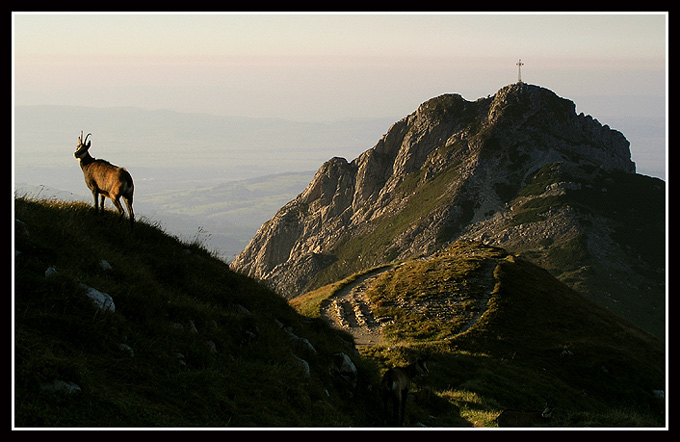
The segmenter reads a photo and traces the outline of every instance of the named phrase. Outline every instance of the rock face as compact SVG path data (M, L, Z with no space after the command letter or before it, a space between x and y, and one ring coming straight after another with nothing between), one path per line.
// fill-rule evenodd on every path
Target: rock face
M443 95L426 101L412 114L393 124L376 145L350 162L342 158L334 158L323 164L308 187L263 225L247 247L231 264L233 269L264 281L288 299L363 269L434 252L458 239L475 239L504 247L512 252L549 249L577 237L581 242L584 229L578 212L561 197L583 189L592 189L594 176L604 180L610 174L635 175L635 165L631 160L629 143L623 135L589 116L575 113L575 103L539 86L519 83L503 87L493 96L469 102L457 94ZM525 205L539 199L543 204L530 210ZM601 221L591 218L589 227ZM536 258L545 265L543 254Z

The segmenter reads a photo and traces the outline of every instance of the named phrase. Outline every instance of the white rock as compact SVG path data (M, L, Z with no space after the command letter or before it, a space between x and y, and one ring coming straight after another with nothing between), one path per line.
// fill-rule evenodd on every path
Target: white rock
M294 355L292 355L294 359L299 365L305 377L310 377L311 374L310 369L308 362L304 360L293 354Z
M115 312L115 305L111 296L105 293L99 291L93 288L87 286L83 284L79 285L86 290L87 290L86 294L95 304L100 310Z
M41 385L41 389L44 391L55 392L62 392L66 394L73 394L78 393L82 390L77 384L60 380L56 380L50 383L46 383Z
M54 266L50 266L45 272L45 276L46 278L50 278L55 276L57 275L57 271L55 267Z
M99 265L102 270L108 271L112 270L112 267L109 262L103 259L99 262Z

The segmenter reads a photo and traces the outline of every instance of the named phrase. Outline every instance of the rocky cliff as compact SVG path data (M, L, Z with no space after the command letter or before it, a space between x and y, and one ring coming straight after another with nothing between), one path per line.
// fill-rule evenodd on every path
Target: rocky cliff
M307 188L263 226L242 253L234 261L231 268L267 282L287 299L362 269L434 252L458 239L472 239L507 248L513 252L523 252L575 288L585 291L606 304L621 287L621 278L612 272L634 272L626 281L627 289L650 287L649 276L654 274L653 293L659 291L659 254L663 252L663 182L645 177L631 184L630 177L637 177L626 137L587 115L575 113L575 104L546 89L522 82L504 87L494 95L469 102L457 94L447 94L426 101L415 112L392 125L376 145L351 162L336 157L323 164ZM646 190L639 202L646 204L652 201L651 216L631 227L619 216L624 208L639 203L631 199L615 200L619 206L602 209L611 202L607 195L618 198L630 188ZM644 230L647 240L631 245L629 235ZM660 228L661 250L647 250L650 244L658 245ZM601 260L614 258L615 265L602 265ZM647 238L650 224L654 227L653 239Z

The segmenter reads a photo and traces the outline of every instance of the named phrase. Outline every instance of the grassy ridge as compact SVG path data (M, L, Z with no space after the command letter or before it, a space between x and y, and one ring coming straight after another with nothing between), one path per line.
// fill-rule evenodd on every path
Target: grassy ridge
M536 409L549 397L559 404L550 425L562 427L601 426L638 426L651 427L663 425L663 400L654 397L653 390L664 390L665 370L663 346L657 339L577 294L543 270L500 249L465 243L458 243L429 259L404 263L392 272L381 275L367 290L377 314L395 317L395 323L385 329L386 345L361 349L363 356L375 360L382 366L404 364L419 354L429 355L430 376L417 380L409 420L431 426L495 426L494 419L505 408ZM323 294L329 295L338 288L329 286L327 290L319 289L306 299L318 305ZM436 309L442 300L457 298L446 316ZM477 312L477 321L470 328L461 327ZM303 304L301 296L296 305Z
M196 243L184 243L164 233L160 227L138 222L134 235L112 212L98 218L87 204L16 199L15 314L14 368L15 422L17 426L66 426L70 427L127 426L216 426L325 426L374 425L373 416L349 398L374 409L374 397L364 397L372 371L364 369L343 334L330 330L325 324L299 316L283 299L251 279L238 275ZM343 352L351 356L360 369L355 392L331 375L334 354ZM81 284L111 295L115 304L115 312L99 312L87 297ZM76 384L81 390L73 395L52 392L44 387L57 380ZM291 338L290 332L311 342L316 353L306 353ZM309 362L310 376L305 376L297 356ZM45 272L48 267L56 268L56 275L47 278ZM102 258L112 265L111 271L99 266Z

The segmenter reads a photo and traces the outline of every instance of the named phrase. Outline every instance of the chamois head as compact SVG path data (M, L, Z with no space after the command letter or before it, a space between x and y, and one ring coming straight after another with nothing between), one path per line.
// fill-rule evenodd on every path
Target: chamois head
M415 373L418 375L426 376L430 373L426 364L426 358L424 357L418 357L415 363L414 362L415 368Z
M87 152L91 145L91 141L87 141L87 139L91 134L92 133L88 133L84 140L83 137L83 133L81 130L81 135L78 139L78 145L75 152L74 153L74 157L79 158L85 156Z

